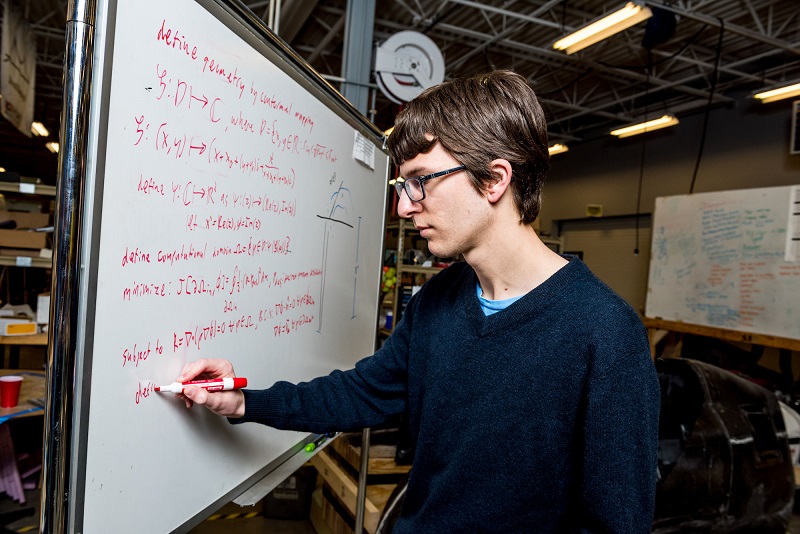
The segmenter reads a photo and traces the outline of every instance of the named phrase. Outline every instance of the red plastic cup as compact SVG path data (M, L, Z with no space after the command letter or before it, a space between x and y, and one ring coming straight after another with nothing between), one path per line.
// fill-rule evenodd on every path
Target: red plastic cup
M19 398L20 390L23 377L14 375L0 377L0 407L7 408L11 408L17 406Z

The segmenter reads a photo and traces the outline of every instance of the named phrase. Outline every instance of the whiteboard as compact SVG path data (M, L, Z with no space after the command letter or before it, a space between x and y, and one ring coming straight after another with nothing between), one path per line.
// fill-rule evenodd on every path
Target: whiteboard
M800 185L662 197L656 199L646 309L647 317L800 340L800 189Z
M203 357L228 358L252 388L266 388L278 380L301 381L349 367L373 351L376 332L388 162L378 131L274 38L245 19L247 13L212 1L121 0L99 3L97 17L95 65L90 116L90 172L83 248L85 299L80 309L83 325L78 361L80 381L76 415L76 457L71 472L72 532L165 532L185 530L236 496L301 448L307 434L279 431L255 424L233 425L203 409L188 410L170 394L155 394L153 386L171 383L186 362Z

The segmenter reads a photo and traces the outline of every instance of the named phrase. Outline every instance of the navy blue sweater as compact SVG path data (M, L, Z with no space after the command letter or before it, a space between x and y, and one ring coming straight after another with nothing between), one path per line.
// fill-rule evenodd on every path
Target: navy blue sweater
M487 317L482 312L476 294L477 274L466 264L456 264L433 278L412 299L392 335L375 355L359 361L353 369L295 385L281 381L265 391L245 391L246 421L257 421L277 428L316 432L353 430L382 423L391 415L407 411L417 449L397 533L443 532L591 532L650 533L654 503L658 437L659 387L644 328L632 309L573 257L567 266L505 310Z

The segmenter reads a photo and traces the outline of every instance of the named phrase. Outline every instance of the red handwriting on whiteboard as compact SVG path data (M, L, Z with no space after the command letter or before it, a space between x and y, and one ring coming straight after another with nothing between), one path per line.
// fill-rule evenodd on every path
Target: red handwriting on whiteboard
M242 216L238 217L232 216L216 215L218 216L208 216L205 220L205 229L210 230L223 230L234 231L253 230L257 231L261 229L262 223L260 219L247 216Z
M138 117L133 117L137 125L136 129L136 133L137 137L135 143L134 141L134 146L138 146L144 136L144 135L149 127L149 123L145 124L145 118L143 114L142 116Z
M163 196L165 195L164 191L164 187L163 183L157 183L152 177L145 179L140 173L140 179L138 184L137 191L143 194L143 195L156 194Z
M206 242L200 247L195 247L194 244L181 244L180 249L176 248L169 250L160 249L157 254L157 262L159 263L172 265L176 262L194 260L201 260L205 258L208 246Z
M238 117L236 116L231 116L231 125L245 132L250 133L255 133L255 130L253 122L243 116L243 114L240 110Z
M217 191L217 186L216 182L212 185L203 186L190 181L184 184L172 182L172 202L181 204L184 206L190 206L197 202L198 200L207 205L215 204L214 196Z
M323 270L319 269L311 269L307 271L301 271L293 273L280 273L274 272L271 281L271 286L276 287L281 287L288 283L314 277L321 276Z
M196 90L193 85L186 80L177 77L173 77L169 75L167 70L159 64L156 67L156 74L159 80L160 91L156 99L160 101L166 98L177 108L184 106L191 111L193 109L203 111L207 114L212 123L216 123L221 120L216 113L216 107L218 103L222 102L221 98L214 97L210 97L203 93Z
M225 81L236 88L239 92L239 98L242 98L245 88L245 84L238 72L238 67L230 65L224 65L219 61L209 56L204 56L202 72L212 74Z
M291 252L289 247L291 239L288 235L284 238L276 239L255 239L251 236L248 242L240 242L233 245L221 245L212 249L211 257L226 256L237 256L244 255L252 257L267 253L271 253L281 255L286 255Z
M157 34L157 40L164 43L165 45L174 50L179 50L192 59L196 60L198 56L198 50L196 46L193 46L188 43L185 35L182 35L178 29L167 28L166 20L164 19L160 28Z
M197 247L194 243L184 244L180 244L180 248L164 249L159 249L154 257L157 263L173 265L175 262L192 260L205 258L208 246L207 242ZM150 251L142 250L137 247L132 249L126 246L121 263L122 267L129 265L144 263L149 265L152 261L152 254Z
M788 265L784 264L779 266L778 273L779 277L800 277L800 265Z
M143 387L141 381L138 384L138 389L135 396L135 401L137 405L145 398L149 398L154 391L155 384L152 382L147 382Z
M287 335L298 331L303 326L312 323L314 319L313 315L302 314L301 316L296 319L286 319L273 327L273 333L275 337L279 337L283 335Z
M192 157L202 157L210 164L238 170L244 174L260 173L272 182L282 182L294 187L294 170L281 172L274 162L274 154L266 161L257 156L253 156L227 149L222 141L215 137L209 139L199 135L192 135L179 131L174 131L168 122L161 122L157 128L152 147L159 153L178 159ZM294 134L285 135L278 130L276 122L268 123L263 120L259 134L267 137L278 151L301 157L333 163L337 161L338 157L334 149ZM133 146L147 146L140 141L151 139L145 135L150 125L143 116L134 117L137 126Z
M130 301L133 299L152 296L155 297L166 297L166 284L162 283L142 282L138 283L134 281L131 286L125 287L123 290L123 301Z
M313 131L314 121L310 117L306 116L299 112L295 112L294 117L299 120L302 125L309 128L309 132Z
M309 129L309 132L313 131L314 121L310 116L298 111L292 112L294 105L291 101L287 102L280 99L273 93L271 94L260 90L251 82L250 91L253 107L259 104L271 110L294 118L304 127ZM266 121L262 123L262 133L263 127Z
M224 282L229 287L228 294L240 293L249 289L255 289L259 287L264 286L268 288L273 287L281 287L286 284L296 281L304 280L311 277L321 276L322 272L320 269L312 269L305 271L301 271L290 273L282 273L274 272L270 275L260 267L253 271L242 271L240 267L236 266L230 276L226 275Z
M203 325L196 325L192 328L187 329L182 332L173 332L173 352L178 352L182 347L193 348L200 351L205 342L213 340L219 336L230 334L237 334L257 330L257 325L250 315L243 315L234 319L211 320Z
M225 300L224 302L223 313L227 313L236 311L238 308L234 302L232 301Z
M170 280L139 282L134 281L130 286L123 288L122 300L128 302L145 298L187 297L204 296L212 297L221 293L232 295L260 288L282 287L293 282L300 281L321 275L322 271L318 269L289 273L267 272L261 267L248 271L237 265L227 272L220 270L216 278L207 278L199 273L183 273ZM257 241L251 246L243 244L237 246L238 253L255 255L269 245L275 254L288 254L289 237L284 241L267 242L262 249ZM220 257L234 252L218 249L214 252Z
M315 121L309 114L299 111L292 113L293 103L271 92L265 91L257 87L254 82L250 82L249 93L252 97L252 105L255 106L259 104L271 110L294 118L305 128L312 133ZM203 55L201 72L220 78L239 91L239 99L243 98L246 85L237 65L229 64L223 64L221 60L208 55ZM182 56L189 58L194 61L200 60L201 54L197 46L190 44L188 38L164 19L157 33L157 40L169 48L180 52ZM166 70L158 66L157 72L162 82L160 100L164 93L166 83L171 83L171 80L165 82ZM237 122L234 126L240 126L247 131L253 131ZM172 91L170 97L177 93Z
M289 296L265 308L259 310L258 317L258 323L266 322L280 317L288 312L314 306L315 302L310 292L310 287L305 293Z
M141 250L137 247L131 251L127 246L125 252L123 256L121 264L123 268L124 267L129 264L144 263L150 263L150 254L147 252L139 251Z
M294 217L296 213L296 199L286 200L280 200L271 198L267 195L256 196L248 193L241 194L233 193L231 197L225 197L224 205L228 205L227 201L232 199L234 208L245 209L256 209L263 212L273 213L279 215L286 215L290 217Z
M144 347L134 343L133 347L129 348L124 348L122 352L122 366L133 364L134 367L138 367L140 362L146 361L153 351L160 356L163 352L163 345L160 344L160 340L156 339L153 348L149 340Z
M188 275L183 278L178 278L178 289L176 293L178 295L196 295L205 294L213 297L216 292L216 288L212 282L206 282L205 278Z
M254 106L259 103L270 109L290 116L293 104L290 102L285 102L277 98L274 93L269 94L256 88L254 84L251 83L250 92L253 98L252 102Z

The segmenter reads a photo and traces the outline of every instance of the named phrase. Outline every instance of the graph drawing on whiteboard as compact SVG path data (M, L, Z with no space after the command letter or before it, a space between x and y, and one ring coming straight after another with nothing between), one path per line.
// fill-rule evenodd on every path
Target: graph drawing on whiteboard
M324 214L318 214L317 217L325 221L323 237L322 277L319 301L320 309L317 332L322 332L323 325L325 293L328 281L327 276L329 262L333 261L330 254L337 252L330 250L331 242L336 240L337 232L343 232L348 233L355 232L355 257L353 267L354 276L353 283L353 309L351 319L356 318L356 290L358 278L358 263L361 219L360 215L357 222L352 220L355 216L351 192L341 181L338 187L330 196ZM331 185L336 179L335 172L331 179ZM351 238L343 238L344 243L349 243Z

